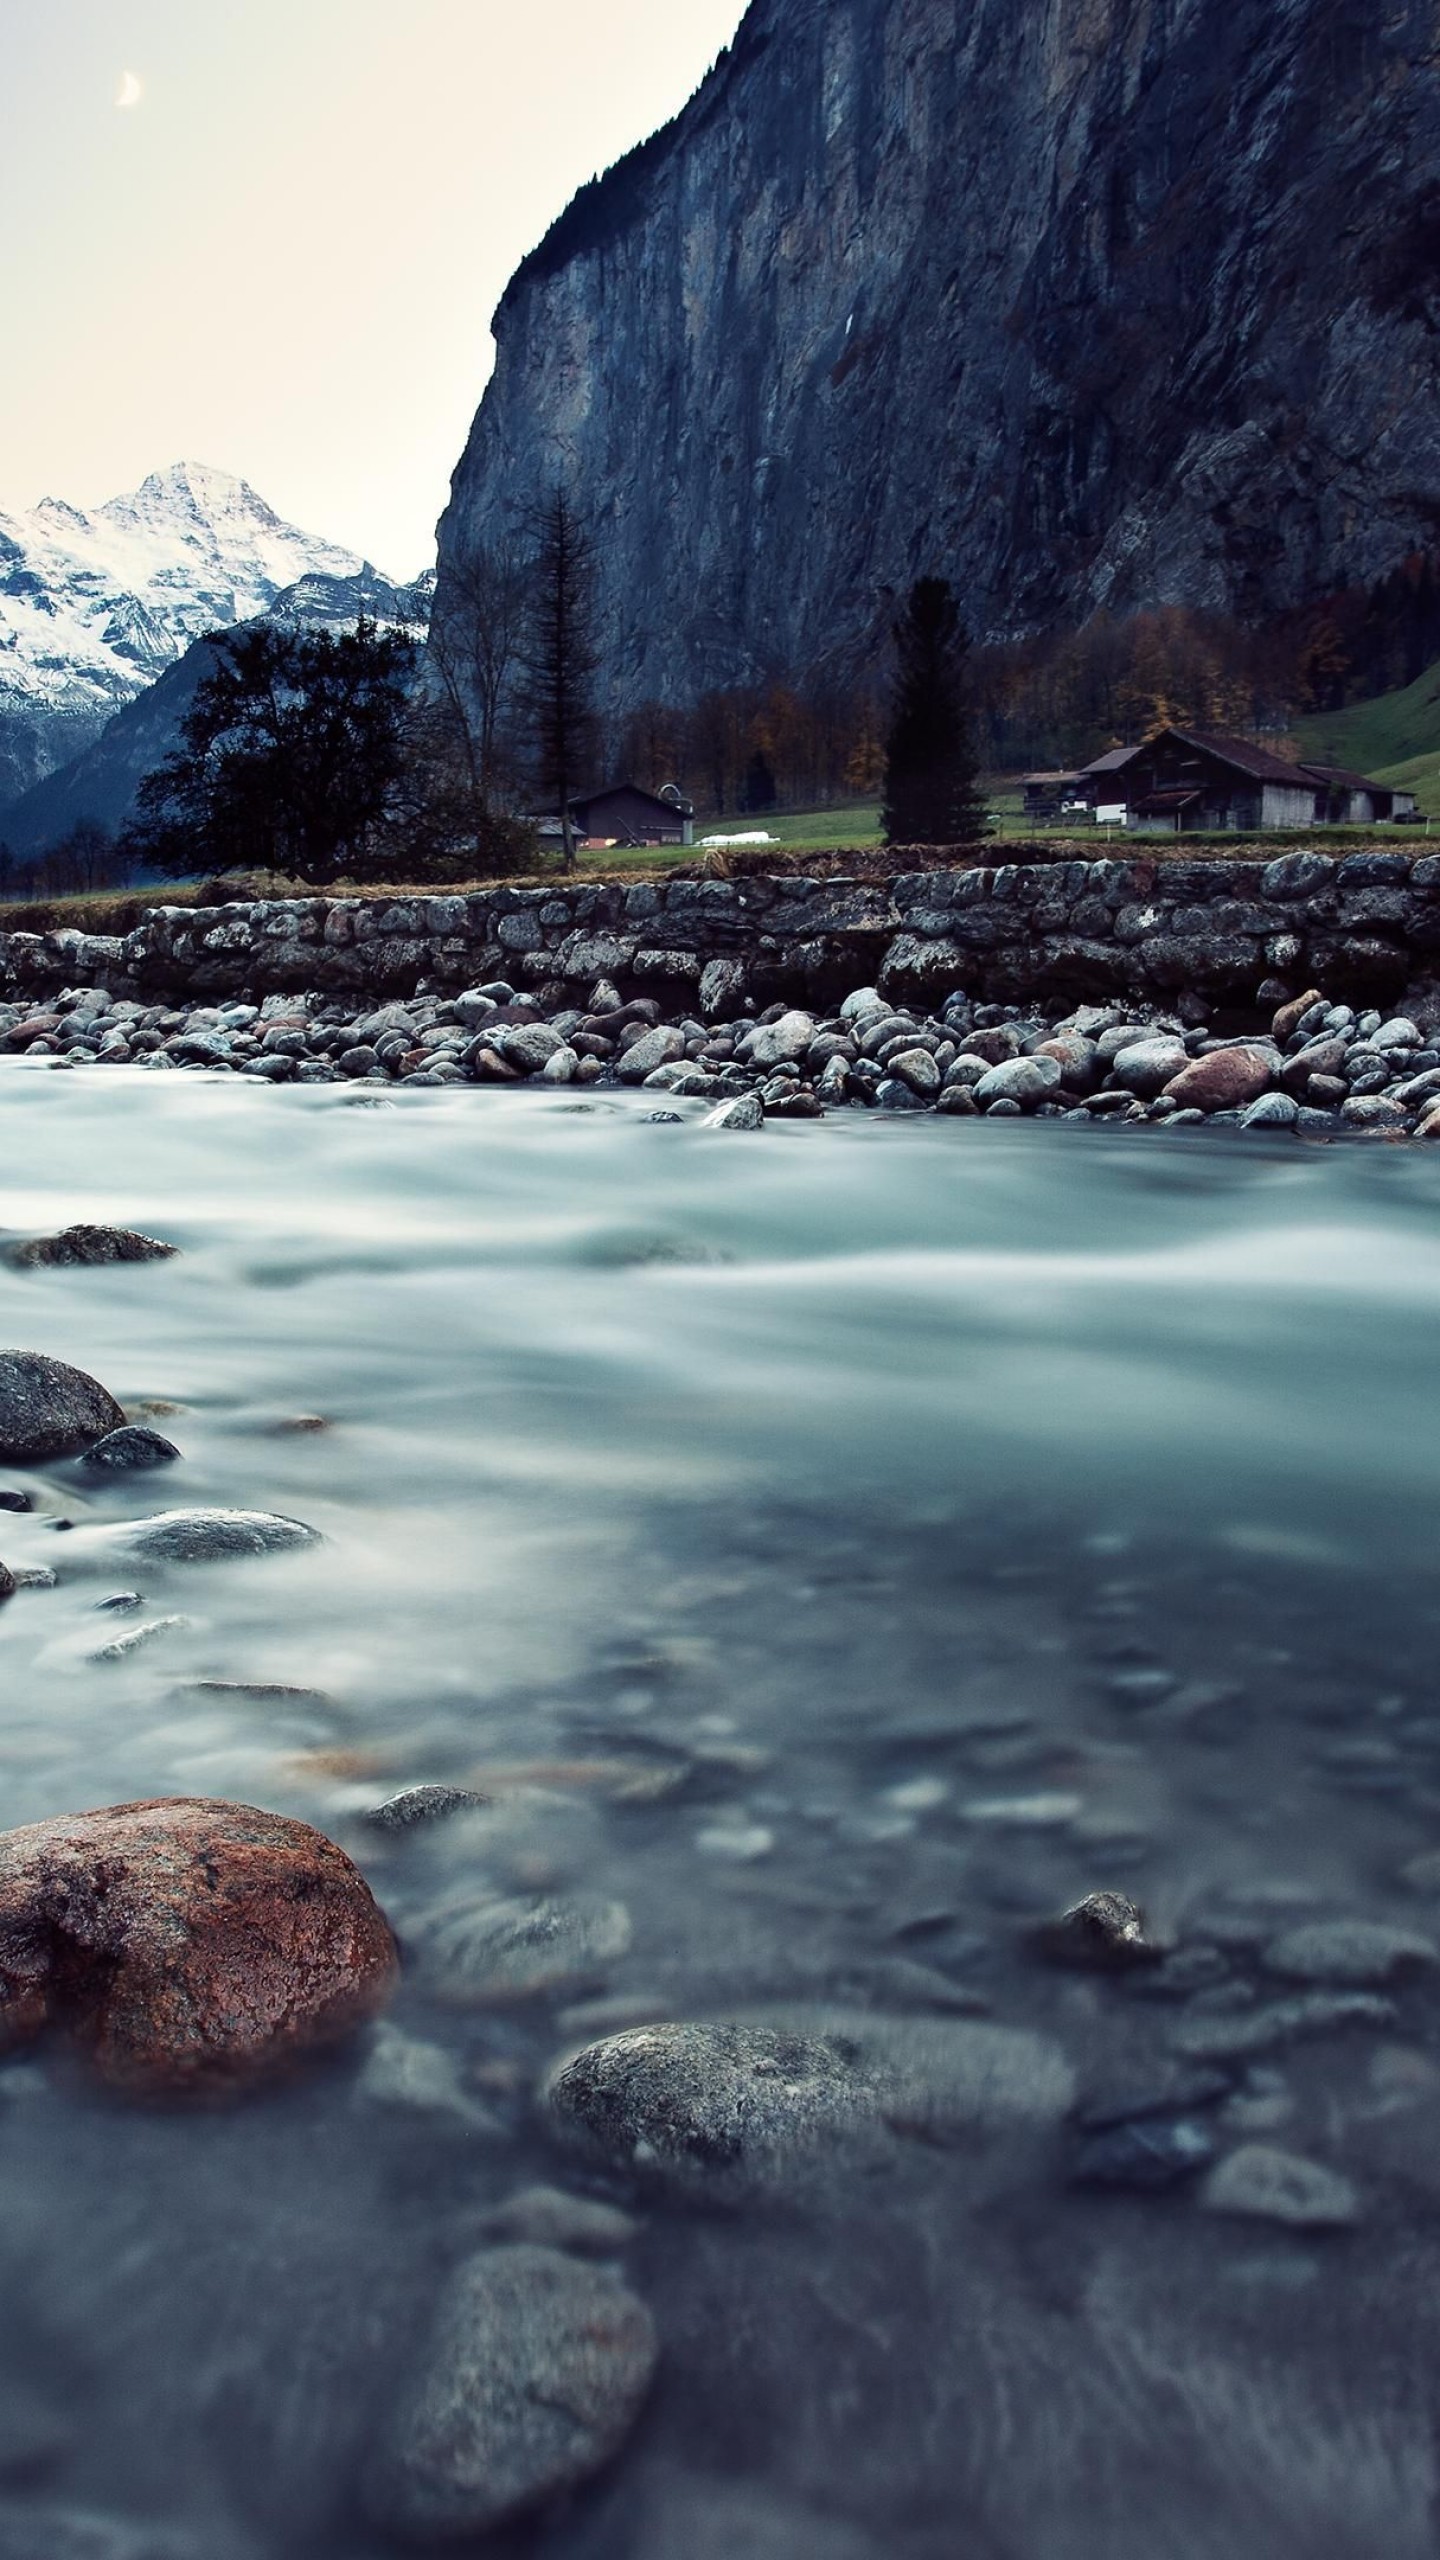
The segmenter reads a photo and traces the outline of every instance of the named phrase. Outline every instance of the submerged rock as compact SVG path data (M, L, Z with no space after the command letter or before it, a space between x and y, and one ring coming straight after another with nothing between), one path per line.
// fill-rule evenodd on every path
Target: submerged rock
M430 1977L444 1996L457 2000L500 2001L523 2000L603 1980L609 1963L628 1953L632 1937L631 1921L623 1904L597 1895L543 1895L509 1898L477 1898L473 1892L445 1904L418 1925L415 1933Z
M758 1095L742 1094L722 1104L705 1116L703 1126L716 1129L750 1131L762 1129L766 1114Z
M14 1249L7 1258L18 1267L82 1267L145 1262L174 1257L179 1248L143 1234L102 1225L79 1224L54 1235L30 1241Z
M544 2247L517 2245L483 2252L456 2271L442 2301L420 2378L393 2418L368 2480L366 2504L377 2523L407 2535L454 2541L490 2531L590 2479L617 2454L638 2416L652 2380L658 2350L649 2311L615 2271Z
M1212 2212L1274 2221L1300 2228L1339 2228L1359 2220L1359 2200L1351 2182L1316 2163L1267 2145L1256 2143L1237 2149L1211 2171L1201 2192L1201 2203Z
M617 2207L550 2186L533 2186L515 2194L486 2219L487 2237L609 2257L628 2246L639 2234L640 2223Z
M4 1564L0 1562L0 1604L12 1597L18 1586L14 1574Z
M159 2529L84 2510L6 2501L0 2504L0 2560L202 2560L198 2545Z
M543 2102L557 2130L614 2168L634 2169L688 2193L730 2198L785 2183L795 2171L887 2129L931 2134L983 2130L1059 2118L1073 2095L1073 2081L1059 2050L1037 2035L967 2020L899 2020L823 2012L786 2022L668 2023L638 2028L595 2043L556 2065L543 2088Z
M485 1807L490 1799L471 1790L452 1786L429 1784L407 1789L361 1815L366 1826L385 1833L401 1833L435 1823L455 1814Z
M1149 1936L1143 1910L1126 1896L1109 1890L1096 1892L1059 1917L1041 1924L1034 1934L1035 1949L1049 1962L1078 1969L1119 1970L1157 1961L1162 1952Z
M1280 1935L1265 1949L1264 1962L1271 1971L1296 1981L1365 1987L1379 1985L1433 1966L1440 1958L1434 1941L1420 1932L1360 1919L1304 1924Z
M105 1436L88 1451L81 1462L87 1470L120 1472L154 1468L178 1461L183 1456L177 1446L149 1426L128 1424Z
M53 2026L65 2033L105 2081L133 2095L227 2090L274 2071L314 2047L334 2042L383 2007L397 1976L392 1934L362 1877L341 1850L311 1826L245 1805L182 1798L125 1804L35 1824L0 1836L0 2049L17 2046Z
M319 1533L302 1523L276 1515L227 1509L171 1510L107 1534L107 1538L122 1545L128 1553L149 1561L190 1563L283 1551L319 1543Z
M121 1407L103 1386L83 1371L45 1355L19 1350L0 1351L0 1460L26 1465L79 1454L110 1432L124 1426L126 1417Z

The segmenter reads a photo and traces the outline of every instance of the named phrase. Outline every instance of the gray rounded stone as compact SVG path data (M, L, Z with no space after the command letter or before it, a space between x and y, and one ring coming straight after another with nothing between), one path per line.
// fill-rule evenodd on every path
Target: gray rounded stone
M387 1833L402 1833L433 1824L456 1814L486 1807L490 1799L469 1789L429 1783L408 1789L366 1811L361 1818L368 1827Z
M618 1079L623 1083L640 1084L658 1068L684 1059L685 1053L684 1036L677 1030L663 1025L645 1032L617 1060L615 1070Z
M926 2134L987 2130L1058 2119L1073 2098L1074 2080L1058 2049L1039 2036L965 2019L894 2019L820 2009L779 2020L651 2025L606 2038L557 2063L544 2084L542 2100L557 2131L611 2167L633 2169L681 2192L728 2199L784 2185L807 2166L872 2140L886 2129Z
M1294 1981L1366 1987L1388 1983L1398 1976L1435 1965L1440 1951L1427 1935L1397 1926L1358 1919L1303 1924L1280 1935L1266 1948L1264 1960L1269 1970Z
M394 2413L368 2479L366 2502L373 2520L402 2533L439 2541L477 2536L533 2511L595 2475L619 2452L638 2416L652 2381L658 2348L649 2312L615 2270L539 2246L519 2245L482 2252L455 2272L444 2295L418 2380Z
M603 1980L609 1965L627 1954L633 1938L630 1917L622 1903L592 1894L477 1899L473 1893L447 1902L416 1925L414 1936L436 1989L454 2000L503 2001L525 2000Z
M887 1062L889 1075L903 1079L918 1096L931 1097L939 1091L941 1080L940 1071L932 1054L922 1047L909 1047L891 1055Z
M765 1113L758 1096L751 1094L742 1094L722 1104L707 1115L702 1125L709 1129L740 1131L755 1131L764 1127Z
M1238 2148L1210 2172L1199 2195L1203 2206L1214 2213L1273 2221L1297 2228L1340 2228L1359 2220L1359 2200L1351 2182L1316 2163L1267 2145L1255 2143Z
M85 1454L82 1463L86 1469L98 1472L120 1472L150 1469L178 1461L182 1455L178 1447L152 1428L142 1425L126 1425L102 1438Z
M87 1267L173 1258L178 1249L157 1239L136 1232L105 1226L80 1224L48 1237L36 1239L15 1249L9 1258L18 1267Z
M1008 1102L1026 1108L1048 1099L1059 1089L1063 1077L1059 1060L1039 1055L1008 1060L990 1069L973 1087L977 1106L984 1109L997 1102Z
M303 1523L271 1514L225 1509L172 1510L106 1534L111 1543L120 1543L127 1553L151 1561L189 1563L257 1555L319 1544L319 1534Z
M104 1387L83 1371L45 1355L19 1350L0 1351L0 1461L32 1465L49 1459L77 1455L110 1432L125 1425L124 1411Z
M1180 1041L1162 1036L1140 1040L1120 1049L1113 1059L1113 1070L1120 1083L1142 1099L1151 1099L1159 1095L1174 1077L1190 1064L1189 1054Z

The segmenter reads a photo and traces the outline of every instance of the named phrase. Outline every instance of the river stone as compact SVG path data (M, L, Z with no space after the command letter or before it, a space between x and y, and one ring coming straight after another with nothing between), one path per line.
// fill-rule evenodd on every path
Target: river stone
M1061 1066L1058 1060L1038 1054L1004 1061L989 1069L973 1087L975 1103L982 1111L997 1102L1009 1102L1024 1108L1050 1098L1061 1084Z
M683 1035L676 1029L662 1025L646 1031L617 1059L615 1071L621 1083L640 1084L659 1067L685 1059L685 1043Z
M729 958L717 958L706 965L699 980L698 1003L702 1019L708 1022L717 1020L738 1010L744 999L746 971L743 962Z
M1282 1005L1273 1016L1272 1037L1282 1049L1298 1030L1303 1018L1317 1005L1323 1006L1326 1000L1320 992L1312 988Z
M1033 1935L1037 1951L1052 1963L1078 1969L1121 1970L1156 1961L1161 1952L1150 1938L1142 1909L1126 1896L1107 1890L1096 1892L1055 1919L1042 1923Z
M784 2020L650 2025L601 2040L553 2067L541 2094L556 2130L613 2168L633 2169L685 2193L732 2199L782 2184L807 2164L871 2139L885 2127L929 2136L1058 2119L1074 2096L1073 2078L1057 2048L1039 2036L966 2019L894 2019L824 2009L792 2013Z
M517 2245L482 2252L456 2270L442 2299L420 2376L395 2413L368 2478L366 2503L375 2522L423 2539L458 2540L487 2533L589 2480L616 2455L634 2424L651 2384L658 2350L648 2310L615 2271L539 2246Z
M536 2185L517 2192L488 2216L484 2227L487 2238L574 2251L584 2255L611 2257L635 2240L643 2226L617 2206L550 2186Z
M173 1510L104 1534L109 1542L122 1544L127 1553L149 1561L192 1563L275 1552L319 1543L318 1533L304 1524L277 1515L224 1509Z
M18 1586L15 1575L4 1564L0 1562L0 1604L12 1597Z
M1299 1105L1289 1094L1273 1092L1263 1095L1243 1111L1240 1125L1244 1128L1294 1128L1298 1123Z
M1158 1096L1188 1063L1188 1054L1181 1042L1167 1035L1139 1040L1120 1049L1112 1059L1113 1072L1121 1084L1142 1099L1152 1099Z
M387 1833L401 1833L439 1821L457 1813L484 1808L490 1799L469 1789L432 1783L408 1789L366 1811L360 1818L369 1827Z
M1359 2201L1351 2182L1314 2162L1258 2142L1237 2149L1211 2171L1200 2192L1200 2203L1211 2212L1274 2221L1298 2228L1339 2228L1359 2220Z
M366 1884L342 1850L308 1825L241 1804L180 1798L124 1804L38 1823L0 1835L0 2048L13 2048L52 2026L65 2033L104 2081L132 2095L226 2090L274 2072L312 2048L332 2044L385 2005L397 1975L392 1935Z
M0 1460L27 1465L80 1453L126 1422L122 1408L98 1382L79 1369L44 1355L20 1350L0 1350Z
M18 1267L76 1267L143 1262L174 1257L178 1248L140 1233L99 1225L80 1224L54 1235L30 1241L15 1249L8 1257Z
M111 1472L150 1469L180 1460L182 1453L175 1445L154 1429L144 1425L126 1425L102 1438L85 1455L81 1463L88 1470Z
M592 1894L479 1899L472 1891L448 1902L417 1923L414 1933L431 1978L444 1996L461 2001L517 2001L602 1981L610 1964L627 1954L633 1937L629 1915L622 1903Z
M940 1071L932 1054L922 1047L911 1047L891 1055L887 1063L888 1073L903 1080L915 1094L924 1097L932 1096L938 1092L941 1080Z
M722 1104L706 1116L702 1125L707 1128L722 1130L754 1131L764 1127L765 1113L758 1095L742 1094Z
M1166 1097L1176 1108L1196 1108L1208 1112L1245 1107L1267 1090L1272 1080L1274 1062L1269 1052L1243 1045L1215 1051L1190 1062L1169 1080L1164 1089Z
M740 1055L758 1068L769 1068L802 1059L815 1036L817 1026L814 1019L807 1011L793 1010L785 1013L774 1023L760 1024L746 1034L741 1044Z
M1303 1924L1277 1937L1265 1950L1264 1961L1269 1970L1296 1981L1366 1987L1383 1984L1437 1963L1437 1946L1428 1936L1404 1928L1359 1919Z

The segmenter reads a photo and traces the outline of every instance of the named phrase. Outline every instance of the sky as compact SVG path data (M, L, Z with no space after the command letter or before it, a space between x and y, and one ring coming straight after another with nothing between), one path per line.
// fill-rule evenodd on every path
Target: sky
M580 185L680 108L740 21L743 0L0 0L0 509L55 496L92 507L182 458L237 472L291 522L358 550L391 575L414 576L433 556L433 531L491 364L490 318L511 272Z

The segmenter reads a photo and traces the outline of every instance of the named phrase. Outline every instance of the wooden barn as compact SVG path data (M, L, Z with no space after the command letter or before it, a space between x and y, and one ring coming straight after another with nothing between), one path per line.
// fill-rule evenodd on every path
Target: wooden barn
M1123 824L1134 833L1240 832L1383 823L1416 815L1415 795L1336 768L1287 761L1267 749L1233 737L1169 727L1132 749L1114 749L1083 770L1078 793L1093 809L1124 810Z
M631 847L687 847L694 843L693 807L672 786L658 795L627 781L570 800L570 817L579 837L587 843ZM558 831L558 818L549 823Z

